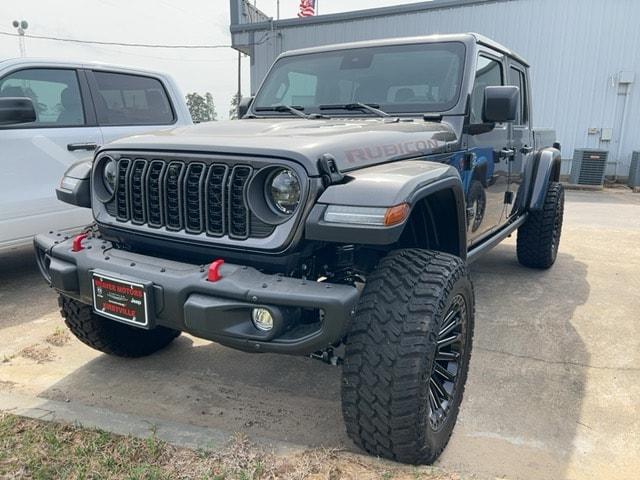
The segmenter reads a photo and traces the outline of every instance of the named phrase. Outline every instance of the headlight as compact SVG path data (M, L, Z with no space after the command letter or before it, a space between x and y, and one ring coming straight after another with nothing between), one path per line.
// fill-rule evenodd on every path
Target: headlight
M296 209L300 202L301 194L301 187L298 179L294 172L288 169L278 169L268 179L265 186L267 200L271 207L278 213L287 215L291 215Z
M352 224L358 225L381 226L387 227L399 224L405 221L408 217L411 211L409 204L405 203L390 207L370 207L329 205L326 210L324 216L324 221L329 223Z
M109 194L113 194L115 190L116 186L117 172L117 165L115 160L109 159L104 165L102 174L105 187Z

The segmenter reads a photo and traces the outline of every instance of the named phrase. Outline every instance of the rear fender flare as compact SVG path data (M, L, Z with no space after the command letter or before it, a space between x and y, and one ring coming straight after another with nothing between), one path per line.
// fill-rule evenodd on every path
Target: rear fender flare
M528 206L528 211L538 211L542 209L549 183L559 181L561 162L561 154L559 150L551 147L547 147L538 151L535 156L535 167L532 172L531 179L525 179L525 185L529 185L530 191Z

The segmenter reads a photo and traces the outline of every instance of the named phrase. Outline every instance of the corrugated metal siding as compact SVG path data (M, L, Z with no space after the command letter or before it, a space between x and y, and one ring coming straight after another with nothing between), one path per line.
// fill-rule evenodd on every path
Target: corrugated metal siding
M605 148L611 150L610 160L620 160L618 175L627 176L632 150L640 150L640 100L636 91L640 76L640 10L637 0L513 0L491 3L323 24L286 28L270 32L255 32L255 41L265 40L255 46L252 62L252 89L256 89L276 56L283 51L299 48L352 41L403 36L474 31L485 35L516 51L530 62L533 88L534 126L554 127L563 146L563 157L571 158L574 148ZM624 123L624 129L620 130L625 96L618 93L617 77L620 71L632 71L636 73L635 83L631 86ZM600 135L588 135L589 127L614 129L612 142L599 142ZM621 138L620 159L617 154ZM614 173L612 165L607 172ZM570 170L566 164L565 174Z

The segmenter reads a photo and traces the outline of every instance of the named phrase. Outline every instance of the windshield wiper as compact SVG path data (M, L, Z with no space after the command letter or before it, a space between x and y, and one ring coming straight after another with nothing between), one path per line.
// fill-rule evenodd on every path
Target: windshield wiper
M289 112L301 118L309 119L311 117L303 112L304 107L300 106L293 106L282 104L283 105L278 105L267 107L257 107L253 109L257 112L266 111L285 112Z
M375 104L367 104L359 102L353 102L355 103L341 104L334 104L320 105L319 108L321 110L336 110L340 109L352 111L353 110L367 111L381 117L390 117L391 115L379 109L379 105Z

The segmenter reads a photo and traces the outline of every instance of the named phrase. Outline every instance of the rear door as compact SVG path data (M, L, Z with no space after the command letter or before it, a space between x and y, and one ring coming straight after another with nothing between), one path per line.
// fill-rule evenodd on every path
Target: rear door
M533 136L530 115L530 94L526 67L514 59L509 59L508 69L509 67L509 84L518 87L520 92L516 119L513 123L513 146L515 153L511 167L510 178L512 183L511 190L517 192L521 183L522 183L524 168L528 161L533 161ZM518 213L514 211L510 213Z
M28 97L33 100L37 115L37 122L14 126L0 126L0 136L2 173L0 177L0 245L5 246L29 241L34 234L48 229L69 229L85 225L91 221L91 210L73 207L57 200L55 190L67 168L76 161L92 156L93 150L102 142L101 133L97 125L85 78L76 69L70 68L24 68L7 73L0 79L0 97Z
M177 120L176 112L165 87L160 79L150 76L99 70L93 70L88 72L94 104L105 144L123 137L145 133L156 130L168 129L174 126Z

